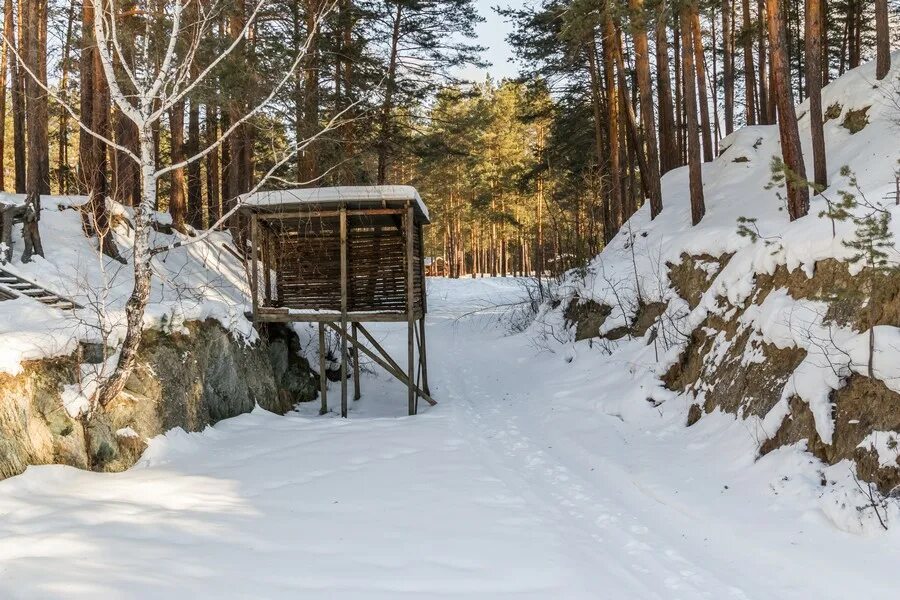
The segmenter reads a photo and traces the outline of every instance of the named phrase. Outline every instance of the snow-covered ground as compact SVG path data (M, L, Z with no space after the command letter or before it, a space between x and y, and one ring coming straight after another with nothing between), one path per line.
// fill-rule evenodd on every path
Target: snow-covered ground
M122 474L96 474L60 466L30 467L26 473L0 483L0 598L562 598L877 598L896 593L900 534L857 535L839 530L825 514L815 492L819 466L797 448L782 449L753 463L757 443L741 421L724 414L708 415L692 428L684 428L684 406L676 399L656 407L645 401L643 365L625 364L583 341L568 352L540 352L527 334L509 335L494 311L471 311L518 298L522 290L513 279L429 280L429 355L433 392L441 404L406 418L406 390L383 374L365 375L362 401L354 403L349 420L315 416L313 403L283 418L260 411L221 423L198 435L174 431L153 441L139 465ZM376 334L394 349L405 348L405 329L383 325Z

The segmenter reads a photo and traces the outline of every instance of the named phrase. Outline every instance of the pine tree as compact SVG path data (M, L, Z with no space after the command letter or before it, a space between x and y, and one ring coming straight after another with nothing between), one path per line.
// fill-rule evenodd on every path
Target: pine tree
M785 44L785 29L780 0L767 0L767 21L774 82L772 93L778 108L778 121L782 153L786 167L800 180L806 180L806 174L795 111ZM788 211L790 219L794 220L806 215L809 210L809 194L807 186L797 184L789 179L787 183Z

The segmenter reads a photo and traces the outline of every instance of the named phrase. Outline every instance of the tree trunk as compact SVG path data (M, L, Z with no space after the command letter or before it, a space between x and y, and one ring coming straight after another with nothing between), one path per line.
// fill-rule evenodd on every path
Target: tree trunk
M396 85L396 76L399 48L402 12L402 3L398 2L392 25L392 33L387 76L385 86L385 93L380 112L379 134L377 145L377 183L381 185L386 184L389 155L389 146L392 140L392 126L393 96Z
M756 125L759 112L756 102L756 80L753 56L753 22L751 17L749 0L742 0L742 22L741 37L743 45L744 77L745 104L746 110L746 124L751 125Z
M875 0L876 40L876 80L883 80L887 75L890 69L891 64L890 45L890 35L888 11L888 5L887 0Z
M29 262L34 254L44 256L39 229L39 224L41 205L41 195L45 187L43 176L43 151L47 133L46 128L46 116L43 91L33 76L40 73L40 55L43 50L40 43L40 0L30 0L24 9L27 19L23 30L26 34L25 43L25 63L33 75L27 76L25 82L27 138L27 169L25 211L23 230L24 245L23 262ZM49 188L49 180L45 185Z
M604 27L603 42L604 66L607 106L609 157L609 210L611 230L604 233L607 244L618 231L622 223L622 208L620 150L619 133L619 101L620 97L615 74L617 45L615 28L611 12L613 10L612 3L608 0L604 14Z
M691 17L691 23L694 55L694 67L696 71L701 131L704 162L711 162L714 158L707 88L705 54L699 17L699 10L696 3L691 3L692 8Z
M116 201L127 206L136 206L140 201L140 171L139 166L126 153L113 149L116 182L114 193ZM132 121L117 111L116 115L115 130L116 142L138 154L138 130Z
M125 308L127 328L114 372L100 387L97 393L97 403L102 407L108 405L124 388L135 367L143 331L143 318L150 295L151 283L150 217L156 201L155 156L155 136L152 128L144 127L139 134L142 186L142 198L134 213L135 236L134 245L134 282L133 289Z
M812 145L814 161L814 175L816 186L824 190L828 185L824 134L821 90L822 84L821 47L822 15L819 11L821 4L820 0L806 0L805 31L806 72Z
M829 14L827 8L827 0L819 0L819 12L821 16L821 37L822 59L822 86L827 85L830 80L830 61L831 57L829 31Z
M640 100L640 111L646 157L646 177L647 193L651 206L651 219L656 217L663 209L660 183L659 164L653 103L649 53L645 15L642 0L629 0L629 5L632 10L632 25L634 38L636 71Z
M306 0L304 4L306 9L305 18L305 26L308 39L304 40L307 50L304 58L302 104L302 123L298 140L309 139L314 135L318 127L319 112L319 34L317 23L320 10L318 0ZM298 158L298 176L300 184L313 184L319 175L319 161L317 144L306 148Z
M13 115L14 179L16 193L22 194L26 192L26 137L25 128L25 73L18 60L10 60L10 74L12 90L11 94ZM18 48L18 53L21 58L27 56L23 35L23 11L20 3L16 22L13 18L13 6L11 0L8 7L9 13L6 19L7 27L13 27L17 22ZM9 37L10 43L15 44L14 37Z
M662 175L679 165L674 109L668 53L667 20L664 14L659 17L656 27L656 39L657 89L659 116L659 145L660 169Z
M186 214L185 179L185 171L183 167L171 171L170 185L169 212L171 216L173 228L181 232L185 232ZM184 113L185 105L184 101L179 101L169 110L170 142L170 159L173 164L181 162L185 159L184 137Z
M47 57L48 53L47 38L48 16L48 0L38 0L37 5L39 13L37 67L38 78L43 87L38 87L38 96L34 113L38 115L38 138L37 142L39 153L40 193L48 196L51 192L50 178L49 119L49 98L42 88L47 86Z
M692 18L694 7L692 2L686 2L682 7L680 17L681 26L684 100L687 142L692 225L699 224L705 213L705 206L702 180L700 143L698 137L697 109L696 98L696 79L692 35Z
M215 150L206 155L207 201L207 213L209 226L215 223L221 216L220 176L219 151ZM205 143L211 146L218 138L218 124L217 107L212 104L207 104L205 114Z
M7 82L8 62L11 54L7 44L3 43L0 49L0 125L0 171L0 191L5 191L5 151L7 112ZM4 7L4 38L12 44L14 39L14 25L12 13L12 0L5 0ZM8 256L4 254L0 260L8 260ZM16 62L14 56L12 62Z
M68 121L69 113L65 110L60 110L58 133L58 155L57 182L60 194L68 194L69 172L69 163L68 146L69 142ZM62 98L66 98L68 89L69 67L73 39L76 4L76 0L71 0L69 6L67 17L66 31L61 62L61 72L59 88L59 94ZM2 188L2 176L0 176L0 188ZM5 122L5 116L0 122Z
M770 124L774 123L773 115L770 114L770 106L768 84L766 39L765 35L766 27L765 15L766 11L766 0L757 0L758 12L758 48L757 46L759 72L758 77L759 93L758 97L759 103L759 122L762 124Z
M785 165L793 174L786 177L789 216L792 221L806 215L809 209L809 195L806 181L806 175L793 100L785 44L784 22L780 8L780 0L767 0L767 19L769 38L772 56L772 72L774 79L773 93L777 104L779 129L783 156Z
M203 229L203 211L201 169L201 160L195 160L187 166L187 197L188 223L195 229ZM188 138L185 147L188 156L195 156L200 151L200 127L199 104L196 99L191 99L188 114Z
M673 16L672 24L673 32L673 48L675 84L675 103L678 156L678 165L684 165L687 161L687 150L685 142L685 116L683 92L683 74L681 40L680 16L680 12L676 12Z
M722 5L723 66L724 102L724 126L726 136L734 131L734 97L735 93L734 74L734 44L732 26L732 0L723 0Z

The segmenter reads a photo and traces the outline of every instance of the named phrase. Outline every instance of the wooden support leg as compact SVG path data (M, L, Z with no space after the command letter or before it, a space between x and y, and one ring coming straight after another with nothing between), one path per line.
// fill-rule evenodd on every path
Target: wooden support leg
M359 352L357 334L358 328L356 322L351 325L353 345L352 354L353 369L354 391L354 401L358 401L361 397L360 380Z
M415 329L413 321L410 320L408 326L408 405L409 415L416 415L416 399L417 395L415 381L415 352L414 343Z
M420 334L419 338L420 348L419 346L420 359L422 370L422 388L427 394L431 394L430 388L428 383L427 364L426 342L425 331L425 319L424 314L419 321L419 326Z
M370 349L358 341L354 342L351 339L351 343L355 343L360 351L390 374L396 378L404 385L409 385L409 380L403 369L375 342L372 344L376 346L377 352ZM416 393L423 398L432 406L438 404L430 395L425 393L423 389L416 387ZM339 335L341 334L340 328L331 322L325 325ZM358 330L366 334L365 329L360 325Z
M340 370L341 392L341 416L345 419L348 415L348 391L347 374L348 352L347 338L348 308L348 265L347 256L348 252L347 233L347 210L343 206L340 210L340 275L341 297L341 320L340 324L341 334L341 365Z
M348 413L348 391L347 370L348 356L347 333L346 321L342 320L341 325L342 336L341 337L341 365L340 369L341 387L341 416L346 418Z
M326 370L325 323L319 323L319 361L320 383L320 394L321 402L320 415L324 415L328 412L327 397L327 377Z
M417 390L415 379L415 350L414 346L415 326L414 315L415 299L414 282L415 270L414 243L415 228L414 219L414 208L410 202L407 207L407 212L405 219L406 278L405 283L407 299L406 306L406 314L408 325L408 409L409 415L415 415L416 409Z

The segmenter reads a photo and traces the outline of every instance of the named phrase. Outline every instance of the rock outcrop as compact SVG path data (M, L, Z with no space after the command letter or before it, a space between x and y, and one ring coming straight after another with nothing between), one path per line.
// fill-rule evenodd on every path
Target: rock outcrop
M292 409L296 403L314 399L317 394L317 379L300 353L299 341L291 329L283 326L267 327L258 343L251 344L235 338L215 321L187 323L181 332L145 331L138 367L117 399L87 419L72 419L62 404L64 386L77 384L82 363L98 360L96 348L89 348L75 356L27 362L18 376L0 374L0 479L20 473L29 465L57 463L101 471L120 471L132 466L142 453L149 438L176 427L195 432L220 420L251 411L256 405L280 414Z

